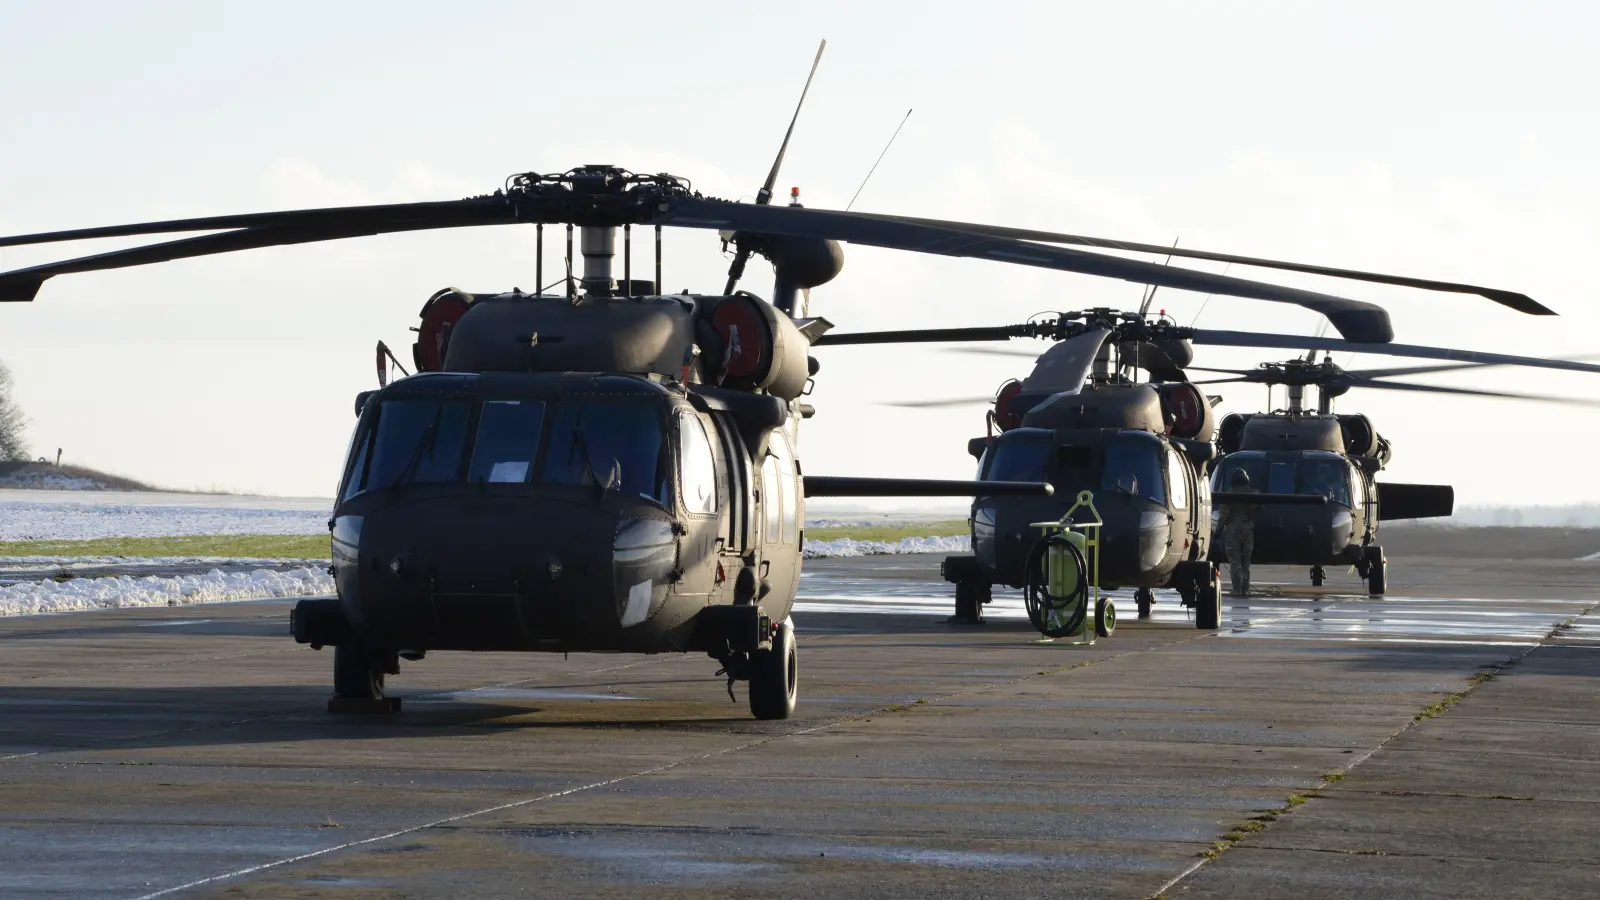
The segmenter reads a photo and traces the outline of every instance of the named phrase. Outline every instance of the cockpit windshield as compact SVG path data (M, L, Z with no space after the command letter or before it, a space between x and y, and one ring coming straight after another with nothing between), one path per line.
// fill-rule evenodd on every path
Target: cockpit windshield
M1296 485L1298 493L1317 494L1328 497L1330 501L1344 505L1350 505L1350 467L1342 458L1335 456L1316 458L1308 455L1299 461Z
M644 400L629 398L602 399L569 398L554 405L549 431L549 440L541 482L555 484L595 484L650 499L665 506L669 501L669 457L664 451L664 420L661 405Z
M1138 496L1159 504L1165 504L1167 496L1165 474L1163 469L1164 447L1153 435L1123 433L1106 441L1100 490Z
M388 401L381 406L370 459L361 490L373 490L401 485L458 481L471 408L470 401L455 399L408 398Z
M490 399L475 403L471 398L407 396L384 400L353 441L352 457L343 497L408 484L434 484L466 481L473 484L538 483L599 486L669 506L672 463L664 440L666 408L651 398L630 396L596 398L572 396L555 401Z
M1018 430L1004 435L996 441L989 453L990 458L981 479L989 481L1039 482L1048 480L1051 445L1047 432L1028 433Z
M1297 493L1322 495L1334 503L1349 506L1351 502L1351 468L1344 458L1336 454L1306 452L1299 457L1270 458L1258 451L1243 451L1228 455L1213 473L1212 480L1213 491L1230 491L1233 473L1242 469L1248 476L1252 490L1282 494Z

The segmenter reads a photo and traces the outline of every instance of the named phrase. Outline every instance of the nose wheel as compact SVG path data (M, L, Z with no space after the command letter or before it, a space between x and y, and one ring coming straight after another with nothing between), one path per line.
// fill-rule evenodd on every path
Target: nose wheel
M374 651L362 644L351 641L341 643L334 648L334 693L327 704L329 713L391 713L400 711L401 699L384 696L385 674L398 674L398 653Z
M1325 581L1325 571L1322 565L1316 565L1311 568L1310 577L1312 587L1322 587Z
M1142 620L1151 618L1151 609L1155 601L1153 590L1146 588L1140 588L1135 591L1134 597L1137 610L1137 618Z

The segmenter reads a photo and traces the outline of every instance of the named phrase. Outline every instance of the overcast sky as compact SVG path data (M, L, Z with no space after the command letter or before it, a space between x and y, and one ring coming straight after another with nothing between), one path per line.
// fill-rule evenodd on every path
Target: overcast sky
M1016 225L1471 282L1524 291L1563 314L1559 319L1525 317L1484 300L1240 269L1230 272L1380 302L1392 311L1398 340L1543 356L1596 352L1596 290L1586 271L1600 235L1595 7L1574 3L807 3L779 13L774 4L312 3L0 3L0 234L290 207L453 198L495 190L509 173L600 162L683 175L708 194L751 198L770 163L820 37L830 42L780 178L813 206L843 207L908 107L916 110L856 208ZM373 386L372 345L381 337L408 359L411 327L426 296L449 284L480 292L533 286L533 230L519 227L391 236L261 251L49 281L35 303L0 307L0 356L12 369L35 451L168 485L326 497L334 489L356 392ZM1356 390L1338 408L1369 413L1397 449L1389 480L1454 482L1460 502L1568 503L1600 500L1591 465L1600 411ZM883 407L876 401L984 394L1029 366L924 348L818 348L823 367L802 446L808 473L967 477L966 438L982 432L982 407L936 413ZM1139 286L1074 275L846 246L845 273L813 295L813 310L847 329L1010 324L1038 311L1138 305ZM1314 334L1322 320L1301 308L1163 290L1156 303L1188 325ZM669 234L666 287L716 291L727 268L710 233ZM1495 371L1433 377L1440 383L1597 396L1596 376ZM1202 348L1201 365L1248 366L1279 355ZM60 246L0 251L4 269L65 256ZM1228 386L1223 411L1259 410L1266 390ZM742 286L767 293L771 269L758 260Z

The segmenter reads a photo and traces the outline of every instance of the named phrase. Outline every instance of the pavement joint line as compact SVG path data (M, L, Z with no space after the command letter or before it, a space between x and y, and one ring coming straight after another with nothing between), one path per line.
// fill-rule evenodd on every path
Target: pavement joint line
M1323 790L1342 780L1351 772L1414 727L1445 712L1448 708L1500 674L1503 670L1517 664L1568 628L1571 623L1600 607L1600 602L1595 602L1569 618L1551 627L1542 640L1501 663L1496 663L1488 672L1480 671L1469 677L1468 688L1450 695L1449 701L1425 708L1369 751L1355 758L1343 768L1324 774L1316 787L1292 796L1285 807L1267 813L1266 826L1311 798L1321 798ZM1235 827L1212 845L1213 851L1209 851L1176 876L1162 885L1150 896L1150 900L1162 900L1169 891L1243 840L1244 834L1230 840L1225 836L1238 833ZM1435 706L1441 707L1435 712L1424 714ZM1271 849L1252 846L1247 849ZM1299 802L1294 802L1295 797L1301 798ZM1251 833L1263 831L1264 827Z
M1099 658L1056 667L1010 679L1000 679L973 685L921 702L898 704L845 716L804 729L769 736L713 751L694 755L640 771L537 796L442 818L382 834L239 869L133 897L129 900L150 900L363 846L381 842L485 815L567 797L597 789L653 776L673 769L794 737L802 737L881 714L935 703L964 695L1092 666L1112 660L1162 649L1215 635L1208 632L1150 646L1110 653ZM654 660L642 660L619 668L641 665Z

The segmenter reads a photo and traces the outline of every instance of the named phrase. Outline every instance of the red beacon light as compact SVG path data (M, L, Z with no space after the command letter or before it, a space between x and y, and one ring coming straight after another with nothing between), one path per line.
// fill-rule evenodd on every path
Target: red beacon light
M796 186L791 188L790 193L790 206L794 206L797 207L801 205L800 200L800 188Z

